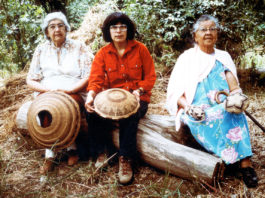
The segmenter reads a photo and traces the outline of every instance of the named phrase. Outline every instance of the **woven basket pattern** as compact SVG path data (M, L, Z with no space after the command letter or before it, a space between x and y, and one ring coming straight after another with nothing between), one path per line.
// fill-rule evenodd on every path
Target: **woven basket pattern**
M48 148L62 149L67 147L72 144L75 140L78 134L80 127L81 120L81 116L79 106L75 100L70 96L62 92L47 92L40 95L34 100L29 109L27 117L28 129L31 136L35 142L39 145L43 147ZM46 111L52 116L52 120L51 124L47 127L41 127L39 123L37 118L40 112Z

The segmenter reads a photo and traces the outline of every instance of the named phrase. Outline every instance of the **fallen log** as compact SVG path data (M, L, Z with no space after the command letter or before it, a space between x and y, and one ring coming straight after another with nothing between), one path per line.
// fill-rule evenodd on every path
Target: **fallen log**
M202 181L213 184L216 181L222 179L223 176L224 166L221 159L214 156L208 153L180 144L176 142L175 120L175 116L155 115L147 115L140 121L137 134L137 148L140 154L141 159L147 163L157 168L178 176L187 179L197 179L198 181ZM116 147L119 147L119 133L117 128L112 133L113 137L113 141Z
M137 148L140 154L141 159L147 163L157 168L183 178L192 180L194 179L212 184L217 180L222 179L223 175L224 167L221 159L210 154L181 144L179 143L185 143L186 134L179 132L179 133L175 131L175 116L157 115L148 115L140 120L137 136ZM26 115L28 104L19 109L16 120L16 123L18 127L26 129ZM116 147L119 147L119 132L117 128L112 132L113 142Z

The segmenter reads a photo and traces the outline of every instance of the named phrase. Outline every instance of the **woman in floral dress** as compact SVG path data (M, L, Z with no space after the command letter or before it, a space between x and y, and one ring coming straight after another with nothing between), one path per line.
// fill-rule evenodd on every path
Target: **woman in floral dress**
M228 112L224 105L225 95L220 95L219 99L220 105L216 100L216 92L224 91L230 94L228 95L238 94L242 95L242 91L239 86L235 66L230 56L227 52L214 48L216 42L219 25L217 19L208 15L202 15L193 26L193 35L196 43L194 47L184 52L179 58L174 68L169 81L167 96L167 108L171 115L177 115L176 120L176 128L179 129L181 122L188 126L192 134L199 144L203 146L208 151L218 156L227 164L233 164L240 161L238 169L243 175L243 180L248 187L257 187L258 181L256 173L252 166L250 159L252 155L251 145L249 131L247 121L243 111L239 114ZM199 109L201 113L200 117L194 113Z

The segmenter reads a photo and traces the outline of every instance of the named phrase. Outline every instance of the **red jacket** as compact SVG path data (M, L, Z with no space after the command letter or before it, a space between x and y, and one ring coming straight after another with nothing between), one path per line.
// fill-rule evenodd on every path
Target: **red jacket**
M105 88L122 88L131 92L136 89L142 87L145 91L141 98L142 101L150 102L151 90L153 88L156 78L155 69L153 61L151 56L147 48L141 43L137 41L133 40L128 40L127 46L122 57L119 57L113 43L108 44L100 49L94 58L89 79L87 90L93 90L97 93L101 91Z

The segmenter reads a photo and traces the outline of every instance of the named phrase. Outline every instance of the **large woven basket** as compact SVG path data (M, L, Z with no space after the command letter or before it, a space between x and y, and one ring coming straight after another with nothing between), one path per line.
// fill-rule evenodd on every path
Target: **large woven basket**
M99 93L96 97L94 101L95 111L102 117L111 119L116 120L124 118L126 118L137 112L138 109L140 105L135 96L128 91L118 88L112 88Z
M43 147L48 148L62 149L67 147L72 144L75 140L78 134L80 127L81 120L81 116L79 106L75 100L70 96L62 92L47 92L40 95L34 100L29 109L27 117L28 129L31 136L34 141L38 144ZM52 119L52 120L49 126L45 127L40 126L39 117L38 115L44 111L49 113Z

